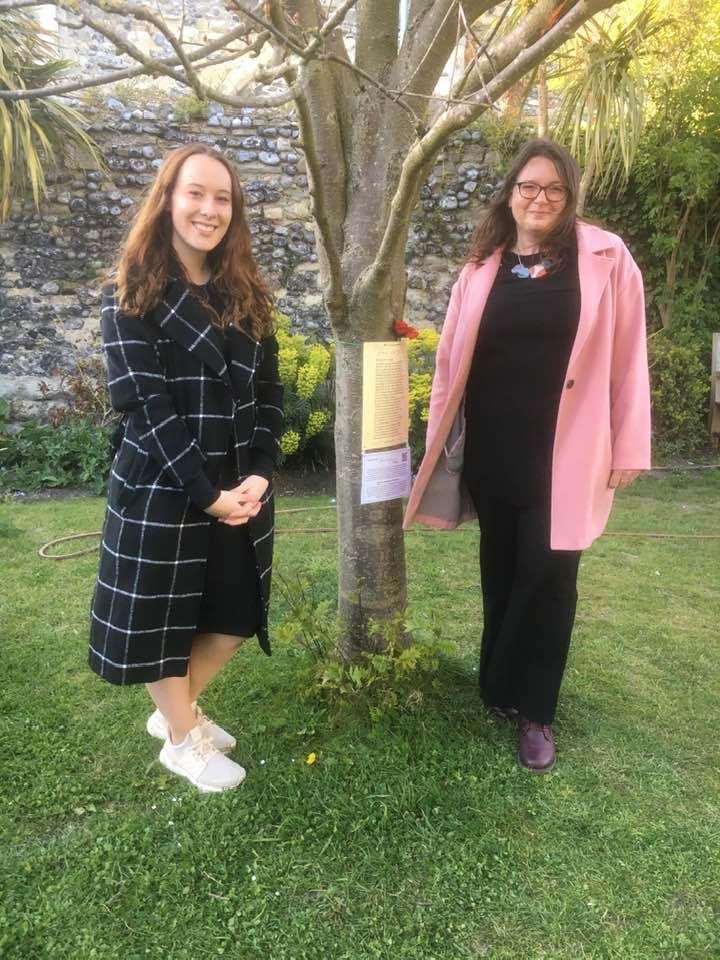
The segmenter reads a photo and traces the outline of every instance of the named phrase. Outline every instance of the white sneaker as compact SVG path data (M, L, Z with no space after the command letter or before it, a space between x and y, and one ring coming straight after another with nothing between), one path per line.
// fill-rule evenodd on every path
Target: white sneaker
M189 731L185 739L176 746L168 739L161 750L159 756L160 763L172 772L184 777L202 792L219 792L237 787L242 783L246 775L244 768L227 757L216 748L209 738L203 735L199 725Z
M215 747L223 753L228 753L236 747L236 740L233 736L211 720L205 715L196 702L193 702L192 707L203 735L211 740ZM170 735L167 720L157 708L147 721L146 730L150 735L164 741L168 739Z

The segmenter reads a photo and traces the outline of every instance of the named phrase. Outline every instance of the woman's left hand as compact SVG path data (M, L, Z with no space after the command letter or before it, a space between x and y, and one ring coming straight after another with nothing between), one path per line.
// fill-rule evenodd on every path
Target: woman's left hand
M259 513L262 506L261 499L265 493L269 485L269 481L265 478L258 475L251 475L231 491L244 506L243 515L251 517L255 517Z
M612 489L619 489L629 486L639 476L642 471L638 470L612 470L610 476L608 486Z

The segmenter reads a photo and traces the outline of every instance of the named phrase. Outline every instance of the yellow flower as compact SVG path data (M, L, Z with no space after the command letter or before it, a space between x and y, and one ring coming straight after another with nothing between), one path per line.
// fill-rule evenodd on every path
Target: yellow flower
M309 360L316 368L320 382L326 378L329 372L331 363L331 356L329 350L324 346L320 344L315 344L310 348L309 355Z
M428 417L429 404L432 384L432 376L428 373L411 373L409 379L409 406L411 419L418 414L421 421L426 422Z
M329 421L330 415L328 410L315 410L310 415L308 419L305 431L306 440L320 433L325 427Z
M286 348L281 346L279 350L278 359L280 379L284 386L289 387L294 387L297 373L298 363L298 352L290 346Z
M410 360L419 359L424 356L431 356L436 352L440 337L435 328L424 328L419 331L418 337L408 342L408 351Z
M302 399L310 399L319 386L326 380L329 371L331 360L330 353L324 346L317 344L309 348L306 361L299 367L297 375L297 394Z
M275 311L274 316L277 329L278 341L281 336L290 337L291 323L289 317L280 311Z
M311 752L306 758L305 763L308 765L314 765L317 761L317 756L315 752Z
M290 456L298 451L300 443L300 436L295 430L289 430L284 433L281 438L280 444L282 452L285 456Z

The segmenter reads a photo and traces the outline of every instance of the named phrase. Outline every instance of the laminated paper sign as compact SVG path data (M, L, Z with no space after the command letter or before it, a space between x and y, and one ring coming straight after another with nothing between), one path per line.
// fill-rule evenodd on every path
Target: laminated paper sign
M409 402L407 345L404 341L366 342L363 347L363 368L362 451L377 450L408 444L409 420Z
M406 343L398 341L365 343L363 353L362 464L361 504L386 501L408 496L410 488L410 453L408 443L409 419L408 361Z
M362 460L361 504L380 502L405 497L409 494L411 477L409 445L385 451L363 452Z

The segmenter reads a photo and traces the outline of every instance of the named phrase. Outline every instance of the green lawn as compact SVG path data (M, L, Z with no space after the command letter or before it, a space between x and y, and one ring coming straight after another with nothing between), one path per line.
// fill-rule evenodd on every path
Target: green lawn
M533 778L514 765L514 733L486 718L478 703L475 672L480 624L476 532L407 534L412 617L438 612L456 646L419 711L372 723L361 710L332 711L300 696L305 686L305 653L278 644L270 660L249 645L209 692L205 709L239 735L237 755L249 772L243 788L224 795L199 795L156 763L159 744L143 732L149 703L143 687L119 689L99 681L86 667L87 614L96 558L54 562L38 559L37 547L54 536L100 527L103 503L95 498L0 505L2 707L0 725L3 775L0 787L0 953L1 957L195 960L222 955L251 960L463 960L711 960L720 959L720 639L720 540L656 540L603 537L582 559L578 621L557 724L559 763L553 775ZM610 530L694 534L720 533L720 470L699 476L647 478L619 497ZM281 574L310 573L328 598L335 594L335 535L279 536L276 567ZM280 526L327 526L331 513L280 517ZM328 503L318 497L282 500L280 507ZM311 750L320 757L313 767L303 762ZM283 614L277 594L272 617Z

